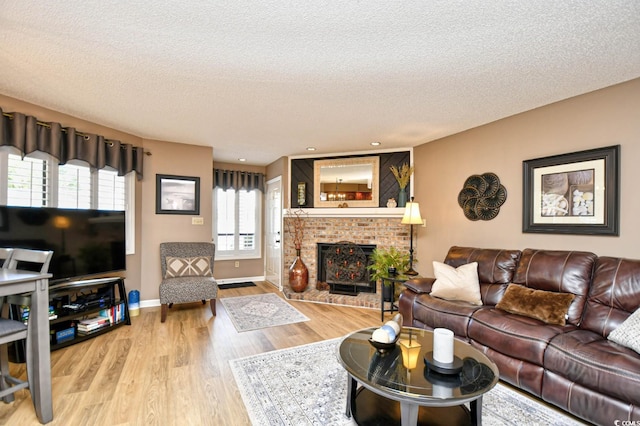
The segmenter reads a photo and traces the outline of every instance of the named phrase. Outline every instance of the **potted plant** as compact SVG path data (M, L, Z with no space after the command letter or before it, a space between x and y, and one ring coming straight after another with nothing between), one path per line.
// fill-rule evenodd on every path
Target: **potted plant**
M405 163L399 168L394 165L390 166L390 169L396 180L400 188L397 205L399 207L405 207L407 199L406 188L409 182L411 176L415 168Z
M389 269L394 267L398 274L407 270L409 265L409 253L404 251L399 250L392 246L388 249L380 248L375 248L370 256L370 263L368 266L370 273L370 277L377 281L389 275ZM390 291L390 285L383 285L383 291ZM391 295L383 293L386 300L391 300Z

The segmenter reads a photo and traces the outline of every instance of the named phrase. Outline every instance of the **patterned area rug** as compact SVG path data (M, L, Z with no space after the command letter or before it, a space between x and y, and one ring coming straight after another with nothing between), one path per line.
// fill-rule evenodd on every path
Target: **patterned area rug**
M220 299L233 323L237 331L240 332L306 321L310 320L284 300L275 294L271 293L264 294L223 298Z
M337 346L341 339L334 339L287 349L274 351L229 361L253 426L288 425L295 426L304 425L356 425L353 421L345 416L347 388L347 373L337 360ZM483 397L483 424L490 426L521 425L578 425L582 424L564 415L518 393L499 383L498 385Z

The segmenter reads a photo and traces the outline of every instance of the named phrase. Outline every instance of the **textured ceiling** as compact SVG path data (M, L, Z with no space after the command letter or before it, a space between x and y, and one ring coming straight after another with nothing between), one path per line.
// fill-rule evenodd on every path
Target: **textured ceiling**
M307 146L317 146L317 154L372 149L369 142L382 141L381 149L413 146L566 98L640 77L640 0L549 1L275 1L112 1L91 2L86 0L53 2L31 1L2 2L0 6L0 90L2 94L150 139L214 146L214 159L236 163L241 156L250 164L265 165L284 155L305 154Z

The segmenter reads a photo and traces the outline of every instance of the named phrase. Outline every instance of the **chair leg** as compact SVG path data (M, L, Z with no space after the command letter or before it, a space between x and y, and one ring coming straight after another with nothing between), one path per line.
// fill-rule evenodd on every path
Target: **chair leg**
M9 388L9 382L8 384L4 377L9 375L9 371L8 354L7 344L2 344L0 347L0 390L4 390ZM1 399L6 403L14 401L15 397L13 393L10 393Z
M168 308L167 304L162 304L161 307L161 323L164 323L166 319L167 315Z
M210 300L210 305L213 316L216 316L216 300L217 299L213 298L211 299Z

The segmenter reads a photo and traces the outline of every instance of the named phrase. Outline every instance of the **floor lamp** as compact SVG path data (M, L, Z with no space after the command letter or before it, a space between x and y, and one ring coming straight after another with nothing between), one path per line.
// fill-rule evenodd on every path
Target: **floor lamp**
M418 275L418 272L413 269L413 225L418 224L422 225L423 223L420 212L418 203L413 201L415 197L411 197L411 201L406 203L405 211L401 223L410 225L410 244L409 269L403 273L406 275Z

